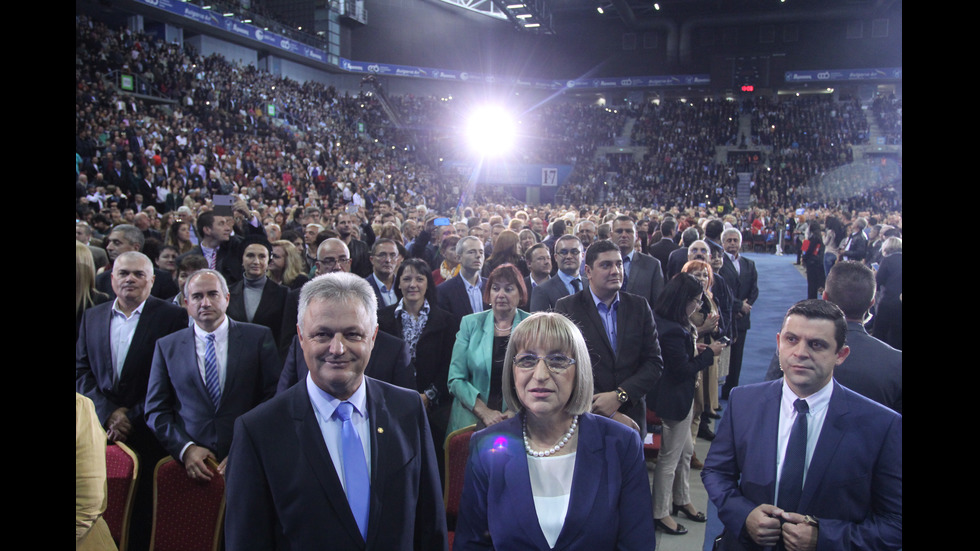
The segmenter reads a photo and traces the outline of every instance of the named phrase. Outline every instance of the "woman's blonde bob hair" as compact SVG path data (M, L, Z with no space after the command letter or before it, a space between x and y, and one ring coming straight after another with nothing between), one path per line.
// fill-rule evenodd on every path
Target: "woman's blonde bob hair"
M514 385L513 364L515 355L531 348L539 348L551 353L563 353L575 360L575 383L565 410L571 416L591 411L593 392L593 376L591 362L585 340L577 326L564 315L552 312L539 312L533 314L521 322L513 329L506 352L502 377L502 386L503 398L509 409L520 412L523 408Z

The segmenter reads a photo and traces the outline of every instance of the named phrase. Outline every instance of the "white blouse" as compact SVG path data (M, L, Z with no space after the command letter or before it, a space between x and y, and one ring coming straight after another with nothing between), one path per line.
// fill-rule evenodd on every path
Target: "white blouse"
M540 527L550 547L554 547L563 526L569 503L576 453L547 457L538 457L528 456L528 463L531 486L534 503Z

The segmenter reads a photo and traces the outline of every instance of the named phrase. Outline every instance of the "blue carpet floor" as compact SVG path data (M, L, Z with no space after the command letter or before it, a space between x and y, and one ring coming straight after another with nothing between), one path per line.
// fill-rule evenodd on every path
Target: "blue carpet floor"
M795 303L806 298L807 288L805 276L794 266L795 255L778 256L767 254L745 253L745 257L755 261L759 277L759 298L753 306L751 317L751 327L747 334L742 369L739 382L740 385L762 382L776 348L776 336L780 329L784 313ZM708 519L703 547L704 551L710 551L714 538L721 533L723 527L718 519L717 510L709 501L708 508ZM699 476L701 471L692 471L692 476ZM728 405L723 400L722 407Z

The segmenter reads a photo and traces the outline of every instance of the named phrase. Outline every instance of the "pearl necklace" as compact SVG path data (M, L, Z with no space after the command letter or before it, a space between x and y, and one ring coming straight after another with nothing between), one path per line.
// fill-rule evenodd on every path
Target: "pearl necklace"
M565 446L574 433L577 427L577 422L580 415L575 415L571 425L557 444L548 450L544 451L535 451L531 449L530 443L527 435L526 424L526 416L523 420L522 429L524 443L527 454L534 457L547 457L556 453Z
M498 326L496 321L494 321L494 326L496 330L502 333L506 333L510 332L513 326L513 321L511 321L511 325L508 327L503 329Z

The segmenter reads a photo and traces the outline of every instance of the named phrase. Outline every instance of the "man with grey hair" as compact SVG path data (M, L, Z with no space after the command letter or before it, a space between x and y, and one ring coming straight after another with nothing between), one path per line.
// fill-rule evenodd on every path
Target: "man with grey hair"
M665 278L669 280L679 273L688 259L688 250L691 244L700 239L700 233L696 227L692 226L685 229L681 235L681 246L676 249L669 254L667 268Z
M588 248L596 238L596 224L590 220L584 219L577 223L574 231L581 243L581 247L583 251L588 249Z
M855 219L851 226L851 233L839 247L841 260L853 260L864 261L868 250L868 239L863 230L867 227L867 219L860 217Z
M144 234L136 226L128 224L121 224L114 227L106 238L105 243L109 263L102 272L96 276L96 289L107 294L113 299L116 295L110 281L113 263L118 256L126 252L140 252L145 242ZM165 299L176 295L179 291L171 276L166 270L152 269L154 276L150 293L154 297Z
M378 334L371 358L366 368L368 376L398 386L415 389L415 373L410 369L411 355L408 343L402 339L382 332ZM277 387L277 394L283 393L303 379L309 371L296 330L295 322L300 315L299 310L302 290L292 290L287 297L283 318L283 325L280 335L280 351L283 358L283 364ZM335 273L349 273L351 262L346 244L338 238L329 238L322 242L317 251L317 276Z
M193 322L193 326L160 339L156 344L148 385L145 412L148 425L160 442L174 458L183 463L189 478L200 481L210 481L215 474L207 461L219 462L215 473L224 475L235 419L274 395L279 374L280 364L273 335L268 327L233 320L225 314L231 294L224 278L217 270L204 269L193 273L185 282L184 303Z
M90 308L83 315L76 344L76 391L90 398L94 403L101 425L107 429L107 438L113 442L124 442L140 455L140 486L137 492L130 541L139 548L147 548L152 521L153 467L166 453L148 428L143 414L154 344L159 338L188 327L187 314L183 309L166 301L150 296L154 275L150 259L138 251L125 251L116 256L109 276L115 299Z
M92 239L94 231L92 227L87 222L78 222L76 225L76 240L86 245L92 253L96 271L109 264L107 253L103 248L92 244Z
M733 339L729 369L722 392L722 399L728 399L731 389L738 385L747 332L751 325L750 317L752 306L758 298L759 293L757 269L754 262L740 254L742 234L736 229L732 228L722 232L722 242L725 252L720 272L725 281L730 286L733 296Z
M480 239L473 236L468 236L459 240L456 246L456 252L460 262L460 270L458 274L437 286L437 294L439 307L452 313L459 319L466 315L485 310L482 294L486 279L480 275L484 261L484 246Z
M314 548L328 542L336 549L447 549L447 529L435 454L424 407L415 390L402 389L364 375L378 334L376 296L365 280L350 273L333 273L317 277L302 287L296 328L309 371L304 381L236 420L227 473L226 548L230 551L285 546L295 549Z

